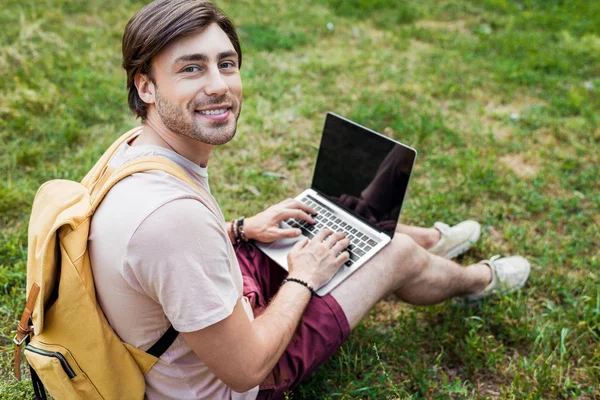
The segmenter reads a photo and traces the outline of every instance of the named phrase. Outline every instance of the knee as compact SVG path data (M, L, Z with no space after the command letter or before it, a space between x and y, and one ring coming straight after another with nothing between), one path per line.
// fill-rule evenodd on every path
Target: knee
M417 244L410 236L400 233L396 233L393 238L391 244L391 248L393 252L393 256L400 264L405 273L405 278L409 278L420 275L425 270L429 263L428 260L429 255L427 251Z
M417 243L408 235L396 232L391 242L391 246L396 256L405 258L409 257L411 258L417 256L419 247Z

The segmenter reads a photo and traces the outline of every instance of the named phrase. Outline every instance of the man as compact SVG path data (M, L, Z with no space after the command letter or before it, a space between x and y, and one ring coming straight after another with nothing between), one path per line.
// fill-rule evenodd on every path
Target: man
M98 299L111 325L125 342L146 350L172 325L181 334L146 376L148 398L187 398L232 399L280 398L326 360L342 344L351 331L380 299L391 293L412 304L434 304L458 295L471 300L520 288L529 276L529 264L521 257L497 259L463 267L424 249L430 247L439 254L448 255L480 227L470 221L453 228L440 224L434 229L400 226L391 243L326 297L312 296L314 290L326 282L349 257L344 250L349 243L342 233L322 231L312 240L300 240L289 254L289 275L242 238L267 242L283 237L299 236L297 229L280 230L279 221L292 217L311 222L314 210L290 198L245 221L242 227L226 222L214 198L210 197L206 169L213 148L233 139L242 103L242 84L240 76L242 53L236 32L230 20L210 3L194 0L158 0L144 7L128 22L123 39L123 66L127 72L130 108L143 120L138 135L119 149L110 162L114 167L139 156L158 155L176 162L206 193L200 193L176 178L159 171L135 174L115 185L97 210L91 225L89 246Z

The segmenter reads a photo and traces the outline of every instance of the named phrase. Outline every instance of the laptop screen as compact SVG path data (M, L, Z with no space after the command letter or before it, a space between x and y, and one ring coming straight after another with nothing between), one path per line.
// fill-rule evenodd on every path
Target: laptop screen
M312 188L330 200L353 214L371 226L393 237L407 189L417 152L411 148L332 113L328 113L325 124L312 183Z

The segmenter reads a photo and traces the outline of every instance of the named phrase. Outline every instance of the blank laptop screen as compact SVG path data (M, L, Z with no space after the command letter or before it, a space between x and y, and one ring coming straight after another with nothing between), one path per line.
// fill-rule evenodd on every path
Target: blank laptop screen
M328 113L325 124L312 183L312 188L333 202L349 211L373 227L393 237L407 189L416 155L415 150L334 114Z

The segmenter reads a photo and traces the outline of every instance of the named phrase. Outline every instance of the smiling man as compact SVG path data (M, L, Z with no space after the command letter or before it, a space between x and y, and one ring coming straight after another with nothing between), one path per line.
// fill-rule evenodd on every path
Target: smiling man
M145 73L128 74L129 85L138 89L130 94L130 101L144 121L145 131L136 143L151 143L155 140L165 138L163 132L167 130L176 134L169 138L171 142L162 143L172 146L173 150L202 166L206 167L212 146L229 142L235 135L237 123L241 110L242 84L239 72L241 51L237 37L235 46L221 27L214 23L206 27L201 34L188 35L177 40L150 59L153 63L147 62ZM124 44L142 38L130 36L137 31L133 28L125 31ZM128 55L125 50L136 50L137 46L124 46L124 60ZM128 26L133 27L139 21L134 18ZM148 112L148 105L153 105L154 112ZM154 29L158 29L161 25L154 25ZM151 33L145 33L151 38Z
M249 219L227 223L209 189L207 167L213 147L227 143L234 137L242 103L242 51L233 23L218 9L208 2L193 0L159 0L144 7L127 24L123 38L123 66L126 71L130 109L143 121L131 140L121 146L109 162L114 168L140 156L162 156L176 163L202 190L202 194L177 178L157 170L132 175L115 185L98 208L91 223L89 247L98 299L112 327L125 342L146 350L172 326L181 333L146 376L148 399L228 399L281 398L333 354L363 318L381 298L393 293L406 302L423 305L437 303L458 295L473 301L492 295L521 288L529 275L529 263L520 257L486 260L466 268L435 254L446 255L459 247L465 251L468 239L479 233L479 225L469 221L452 228L439 223L435 229L399 226L392 242L327 296L314 296L314 290L324 284L349 257L345 250L349 243L342 233L323 230L312 240L300 240L288 256L289 274L265 257L251 242L255 240L266 242L301 235L297 229L279 229L280 221L295 217L313 224L314 210L290 198Z

